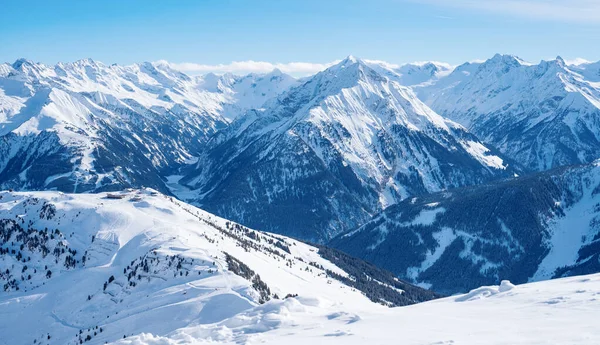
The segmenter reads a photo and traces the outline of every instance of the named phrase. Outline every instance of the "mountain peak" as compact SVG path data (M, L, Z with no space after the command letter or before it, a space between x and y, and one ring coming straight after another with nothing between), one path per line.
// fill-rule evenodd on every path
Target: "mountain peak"
M367 82L380 81L384 80L386 78L364 61L353 56L348 56L348 57L323 71L312 77L311 80L316 83L325 85L328 92L336 92L343 88L347 88L355 86L361 81Z
M343 68L346 67L359 63L364 65L364 61L352 55L348 55L348 56L337 64L334 66L338 66Z
M504 54L496 54L492 58L487 60L480 65L480 70L490 72L499 73L503 74L508 72L515 68L518 68L522 66L529 65L525 61L516 56L512 55Z
M94 65L98 64L91 58L82 58L84 59L80 59L76 61L75 60L75 64L86 65Z
M216 80L220 78L218 75L213 72L209 72L201 76L203 80Z
M349 55L344 59L324 71L332 71L336 72L336 76L342 70L354 71L358 72L363 75L366 70L372 70L372 67L365 61L352 55Z
M351 55L348 55L345 59L345 60L350 61L354 63L358 61L358 59L354 56L350 54Z
M33 66L35 63L32 61L28 59L24 58L20 58L16 60L12 65L13 68L19 70L23 68L23 66Z
M559 56L558 56L553 60L542 60L538 66L537 65L537 70L542 72L539 73L543 73L551 69L553 70L551 71L561 70L565 69L567 66L567 64L563 58Z
M427 70L429 70L433 73L437 72L440 68L438 65L432 62L427 62L423 64L422 63L421 67Z
M280 76L284 74L279 68L276 68L271 71L272 72L267 73L268 76Z
M272 81L278 80L279 82L283 82L296 80L297 79L285 73L278 68L275 68L275 69L268 73L261 76L260 77L260 78L264 78L269 80Z
M495 63L499 63L507 65L512 65L516 66L518 65L522 65L523 60L518 57L514 55L504 54L496 54L496 55L487 61L488 62Z

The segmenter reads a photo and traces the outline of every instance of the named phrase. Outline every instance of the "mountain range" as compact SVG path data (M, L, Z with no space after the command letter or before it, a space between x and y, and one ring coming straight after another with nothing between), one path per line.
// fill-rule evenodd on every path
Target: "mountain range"
M11 64L0 64L0 186L4 189L56 189L68 192L115 190L133 186L150 186L168 193L163 177L191 160L215 132L228 124L233 114L237 114L247 107L259 107L263 101L294 84L294 79L276 71L266 75L249 75L244 77L207 75L202 77L190 77L174 70L164 63L146 63L129 66L107 65L88 59L71 63L48 66L23 59Z
M483 62L470 62L455 67L435 61L398 66L350 57L310 77L296 79L277 70L267 74L188 76L165 62L143 63L128 66L108 65L89 59L49 66L24 59L0 65L0 189L23 191L49 190L70 193L100 193L147 187L202 208L228 220L268 232L332 246L390 270L399 277L443 293L455 293L508 278L518 283L599 271L596 222L597 166L600 149L600 63L568 64L561 58L533 64L511 55L497 55Z

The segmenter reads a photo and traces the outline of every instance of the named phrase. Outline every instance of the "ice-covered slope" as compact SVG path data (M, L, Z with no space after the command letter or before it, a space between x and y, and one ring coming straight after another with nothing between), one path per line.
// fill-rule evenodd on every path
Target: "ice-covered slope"
M278 94L293 84L294 79L277 71L267 75L190 77L172 69L165 63L143 63L130 66L106 65L89 59L49 66L22 59L12 64L0 64L0 187L16 189L55 189L80 192L85 191L120 189L127 186L151 186L167 192L161 176L192 160L210 136L228 123L229 119L249 108L260 107L265 100Z
M584 166L567 167L497 183L454 190L411 198L389 208L358 229L335 238L328 244L394 272L404 278L430 286L434 290L447 293L464 292L476 286L498 283L502 278L521 283L572 275L600 272L600 165L596 163Z
M148 189L109 194L65 194L57 192L0 192L0 340L0 344L102 344L144 332L163 337L183 327L211 324L229 319L239 313L252 313L255 307L268 301L293 296L297 297L283 302L283 306L304 304L380 309L387 309L383 305L403 305L434 298L435 294L397 280L389 273L330 249L314 247L288 238L248 229ZM265 316L258 319L266 328L278 321ZM265 304L264 310L281 304ZM285 313L286 306L276 309Z
M507 282L497 286L488 286L476 289L467 294L419 304L410 307L379 310L373 310L293 299L272 302L215 324L184 327L164 338L147 333L114 343L120 345L246 344L279 344L302 345L311 343L318 344L360 345L364 344L449 345L457 344L464 345L549 345L594 345L600 343L600 334L597 330L596 318L600 309L600 275L591 275L515 286Z
M486 143L497 147L501 152L530 169L539 171L567 164L589 163L600 156L600 90L598 64L586 64L578 66L569 66L559 57L555 60L533 64L527 63L513 56L497 55L482 63L470 63L459 66L449 75L429 84L415 87L415 91L423 101L440 114L465 126Z
M438 115L418 100L411 90L401 85L395 80L397 73L350 57L318 74L266 104L264 110L251 112L214 137L207 151L181 182L197 193L180 194L210 211L251 226L306 239L323 240L363 222L370 214L411 195L482 182L504 176L512 176L514 167L483 145L461 126Z

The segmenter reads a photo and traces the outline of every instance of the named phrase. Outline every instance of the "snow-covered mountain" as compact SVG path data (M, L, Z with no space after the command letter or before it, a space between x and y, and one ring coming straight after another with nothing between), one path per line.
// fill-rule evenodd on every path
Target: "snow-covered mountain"
M423 101L440 114L465 126L487 144L495 146L503 153L531 170L541 171L562 165L588 163L600 157L600 84L599 63L593 63L569 66L559 57L555 60L531 64L513 56L499 54L482 63L467 63L456 68L452 73L433 82L415 87L415 91Z
M251 111L212 138L206 151L180 182L192 190L178 195L214 213L253 227L306 239L321 241L360 224L377 211L412 195L483 182L499 177L514 176L513 166L479 141L461 126L438 115L418 100L414 93L396 80L398 74L383 67L349 57L339 63L316 75L265 104L265 109Z
M258 312L269 310L282 316L303 306L326 306L342 310L352 307L376 310L428 300L437 297L434 293L402 282L389 273L327 247L316 247L284 237L252 230L218 217L149 189L143 189L105 194L65 194L58 192L0 192L0 285L0 344L102 344L142 333L166 336L181 328L227 322L230 326L238 320L244 319L266 329L278 324L278 315L273 319ZM201 338L218 337L217 333L196 335ZM336 319L352 318L350 314L340 314Z
M373 263L415 283L420 283L437 291L448 293L464 292L481 285L496 284L504 278L519 283L575 275L600 272L600 162L583 166L567 167L496 183L459 189L411 198L390 207L362 227L334 239L328 244Z
M447 77L455 67L447 63L434 61L428 61L408 63L400 65L393 64L379 60L360 60L365 64L379 73L399 83L403 86L416 87L423 87L431 84L442 78Z
M278 94L295 83L293 78L276 71L266 75L251 75L239 77L233 75L192 77L171 69L167 63L143 63L130 66L106 65L89 59L49 66L22 59L12 64L0 64L0 183L0 187L7 189L56 189L75 192L120 189L127 186L152 186L162 191L168 191L162 180L162 176L193 160L209 137L228 123L230 119L250 108L260 107L265 100Z

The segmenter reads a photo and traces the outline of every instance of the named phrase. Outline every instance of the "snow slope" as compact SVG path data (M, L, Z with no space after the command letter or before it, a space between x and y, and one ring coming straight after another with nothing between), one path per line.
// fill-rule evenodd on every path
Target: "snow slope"
M272 300L298 296L285 302L348 307L388 309L382 305L404 305L434 298L435 294L399 281L392 276L367 264L324 248L317 248L295 240L248 229L148 189L105 194L65 194L57 192L0 192L0 292L0 344L101 344L145 332L164 336L184 327L211 324L229 319L242 312L252 312L253 308ZM331 262L343 258L343 269ZM269 324L277 324L277 319L263 321Z
M600 145L600 81L598 63L592 63L568 66L560 56L551 61L543 61L538 64L528 63L514 56L499 54L482 63L467 63L457 67L448 75L429 83L415 86L414 90L425 103L438 113L467 127L485 143L494 146L507 156L535 172L570 164L590 163L599 157Z
M380 64L369 63L353 57L349 57L266 103L263 111L252 111L213 137L196 164L179 182L197 193L195 197L188 192L181 196L215 213L251 226L305 239L321 241L361 223L374 213L409 196L459 186L479 183L501 177L512 176L515 168L456 123L442 117L420 102L411 90L399 84L397 73Z
M341 306L299 299L272 302L214 324L181 328L164 338L147 333L115 342L120 345L244 344L341 344L345 345L366 344L449 345L453 344L470 345L492 344L555 345L592 345L600 342L600 336L595 321L600 309L600 275L590 275L515 286L506 281L498 286L489 286L476 289L466 294L400 308L374 310L357 306Z

